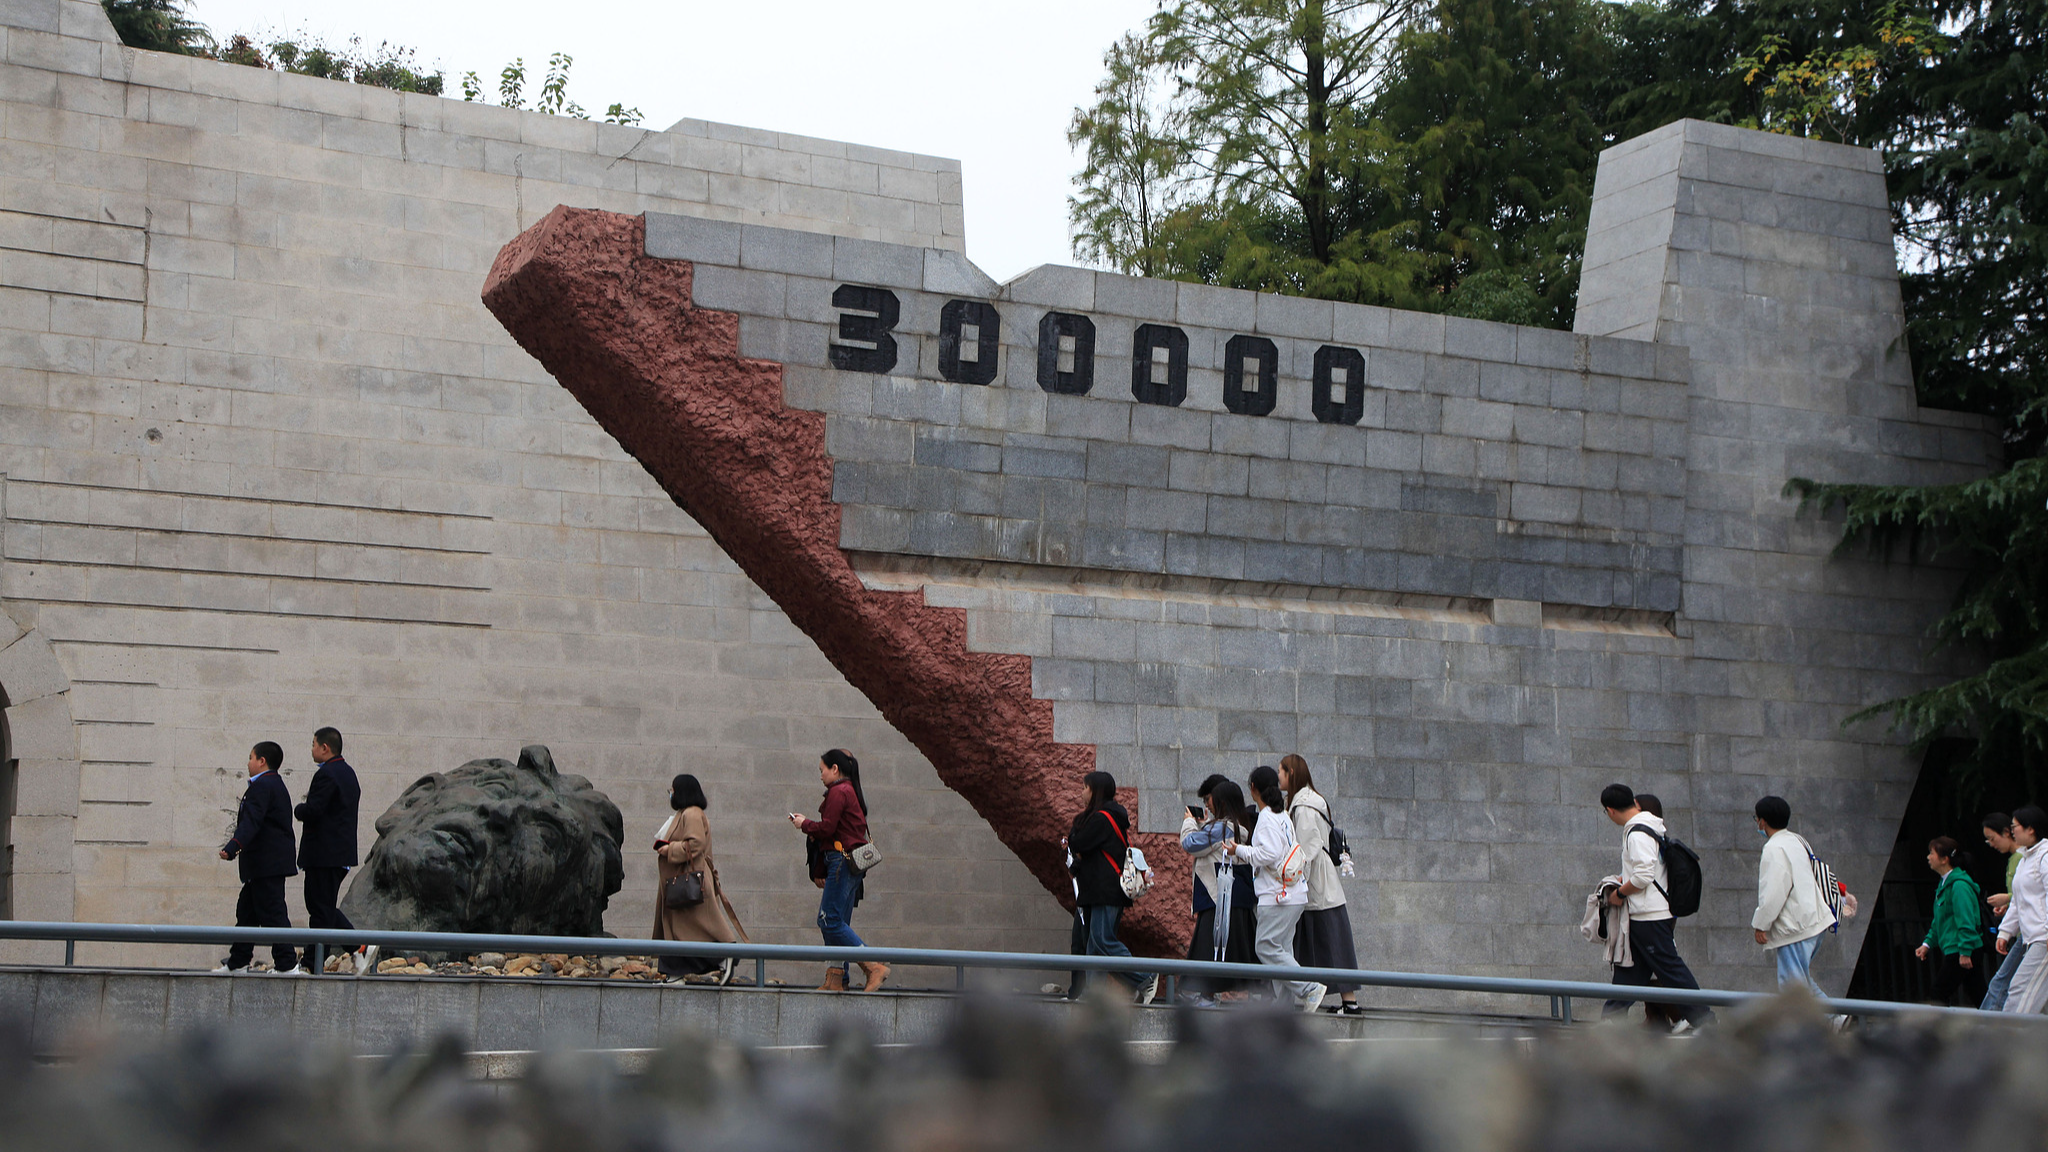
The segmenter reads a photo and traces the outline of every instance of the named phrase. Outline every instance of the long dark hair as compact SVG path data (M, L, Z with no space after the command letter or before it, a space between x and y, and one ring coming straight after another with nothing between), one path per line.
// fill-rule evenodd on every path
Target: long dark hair
M1303 789L1314 790L1315 788L1311 772L1304 758L1297 754L1289 754L1280 761L1282 785L1289 801Z
M672 779L670 802L672 809L680 811L691 806L708 811L708 800L697 778L690 774L678 774Z
M1085 811L1095 811L1114 801L1116 789L1115 779L1110 773L1098 770L1086 774L1082 781L1089 791L1089 800Z
M870 810L865 800L859 773L859 765L857 759L845 750L836 748L825 751L820 758L823 763L837 768L852 786L863 815L869 814Z
M1285 799L1280 788L1278 771L1271 766L1262 765L1254 769L1248 779L1249 788L1266 808L1278 812L1285 812Z
M1215 784L1209 794L1219 816L1230 821L1247 830L1251 828L1253 814L1247 812L1242 789L1235 782L1225 779Z

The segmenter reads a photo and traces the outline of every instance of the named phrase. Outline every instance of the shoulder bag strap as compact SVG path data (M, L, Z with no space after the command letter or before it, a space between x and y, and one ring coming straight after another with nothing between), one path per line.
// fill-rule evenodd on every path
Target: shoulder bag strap
M1121 842L1128 848L1128 840L1114 818L1105 810L1097 810L1111 825L1113 831Z

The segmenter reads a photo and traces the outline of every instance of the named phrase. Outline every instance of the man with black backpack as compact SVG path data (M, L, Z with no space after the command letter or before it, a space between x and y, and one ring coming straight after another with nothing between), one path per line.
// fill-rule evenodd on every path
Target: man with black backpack
M1702 888L1697 858L1683 843L1667 835L1663 820L1641 809L1630 787L1614 783L1601 791L1601 804L1611 822L1624 828L1622 882L1610 897L1610 903L1628 910L1631 965L1614 969L1614 984L1636 987L1659 986L1689 989L1700 987L1674 945L1675 916L1696 912ZM1672 1028L1672 1035L1683 1035L1713 1020L1714 1013L1703 1005L1672 1006L1680 1018ZM1630 1001L1609 1000L1602 1015L1611 1016L1627 1012Z

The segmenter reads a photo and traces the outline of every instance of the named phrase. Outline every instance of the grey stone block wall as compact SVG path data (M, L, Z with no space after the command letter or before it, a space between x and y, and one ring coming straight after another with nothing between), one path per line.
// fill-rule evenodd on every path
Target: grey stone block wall
M115 1046L155 1047L201 1027L221 1030L241 1044L334 1048L368 1054L392 1053L450 1035L474 1052L648 1049L680 1040L713 1037L756 1049L828 1045L836 1033L851 1026L879 1045L928 1044L940 1038L953 1012L955 997L946 993L834 994L792 989L747 989L559 980L391 977L298 980L188 973L98 971L75 969L0 970L0 1021L24 1026L37 1059L70 1060ZM1314 1032L1338 1040L1507 1038L1554 1028L1537 997L1503 998L1496 1016L1378 1013L1364 1020L1319 1015L1308 1025ZM1163 1005L1133 1012L1121 1023L1127 1040L1166 1043L1176 1035L1172 1010ZM1087 1007L1063 1001L1017 1001L1018 1008L1064 1022ZM998 973L976 973L976 990L1004 988Z
M972 646L1033 657L1034 694L1053 701L1056 739L1095 746L1098 764L1141 791L1140 825L1169 831L1202 778L1305 755L1350 835L1360 872L1347 886L1361 962L1368 966L1584 977L1599 964L1574 930L1585 892L1617 865L1618 833L1598 811L1598 790L1616 779L1661 796L1675 831L1703 852L1711 896L1679 939L1709 985L1764 987L1771 969L1747 931L1756 875L1750 805L1769 791L1792 800L1797 824L1859 892L1873 893L1917 766L1879 726L1839 727L1852 711L1943 675L1923 636L1951 586L1942 571L1830 558L1838 530L1780 495L1789 476L1927 483L1980 474L1992 445L1978 421L1917 408L1904 355L1882 177L1872 153L1687 122L1611 149L1601 166L1577 333L1555 332L1046 267L1001 286L918 277L912 253L826 265L822 246L800 266L763 233L719 227L692 223L689 248L650 242L651 254L695 259L699 303L740 313L743 349L784 363L788 402L827 413L843 544L870 582L965 611ZM843 282L890 290L897 307L893 364L849 371L842 317L832 298ZM942 317L951 300L992 307L1000 318L996 371L985 385L945 377ZM1333 355L1364 368L1355 422L1319 419L1313 380ZM1225 399L1230 348L1276 367L1270 412L1232 412ZM1044 373L1083 367L1085 339L1042 349L1055 311L1093 338L1093 385ZM1839 991L1861 937L1853 922L1820 953L1823 981ZM1167 387L1184 354L1185 395Z
M557 203L648 213L651 252L698 263L699 303L740 312L743 351L784 363L788 402L826 413L845 545L871 581L962 608L977 648L1030 655L1060 738L1096 745L1101 763L1141 790L1144 825L1165 828L1200 777L1304 753L1352 835L1361 875L1349 887L1361 961L1371 966L1587 977L1599 964L1572 929L1585 888L1613 867L1617 837L1592 800L1614 778L1656 793L1709 863L1710 903L1679 937L1708 983L1761 987L1769 971L1745 930L1754 869L1748 805L1773 790L1855 888L1872 890L1916 766L1878 728L1840 729L1847 713L1940 676L1922 641L1949 588L1939 572L1829 558L1836 532L1779 495L1789 475L1916 482L1977 475L1991 447L1980 423L1913 405L1880 173L1870 153L1688 122L1610 149L1600 171L1575 334L1044 267L999 287L963 257L958 167L947 161L691 121L648 133L121 49L87 0L4 0L0 15L0 585L0 682L21 773L12 837L15 915L218 923L233 907L233 868L215 860L248 744L340 724L375 813L418 774L539 740L622 802L632 836L651 834L672 772L706 779L723 870L757 939L809 939L814 898L779 812L811 806L816 749L860 750L882 825L908 833L858 920L887 942L1062 950L1065 918L924 761L482 310L475 295L498 247ZM835 370L839 284L889 289L903 308L887 373ZM990 384L944 380L939 309L958 298L999 311ZM1085 397L1038 386L1040 321L1054 310L1092 321L1096 375ZM1187 395L1173 407L1133 397L1133 338L1148 323L1186 337ZM1237 336L1271 342L1277 380L1270 415L1227 410L1225 351ZM1355 424L1318 421L1311 387L1324 346L1355 351L1364 375ZM612 930L644 932L653 870L634 853ZM1822 950L1824 981L1840 989L1857 926ZM84 945L87 962L145 956Z
M217 860L251 742L280 740L294 793L304 790L310 731L337 724L366 785L362 830L420 775L539 741L621 803L632 847L650 841L673 773L698 773L712 798L719 866L755 939L815 940L815 891L802 876L802 847L779 814L815 806L817 752L841 744L861 754L881 825L906 844L859 912L872 936L985 947L1063 948L1066 922L962 800L483 310L477 295L499 247L558 203L763 226L791 255L853 241L893 242L957 281L966 275L957 162L692 120L661 131L622 128L121 48L91 0L0 0L0 562L0 680L20 783L9 831L13 916L222 924L233 915L235 866ZM607 924L620 935L644 936L654 914L651 854L634 849ZM213 965L217 952L86 945L82 960ZM0 958L56 958L61 945L4 945Z

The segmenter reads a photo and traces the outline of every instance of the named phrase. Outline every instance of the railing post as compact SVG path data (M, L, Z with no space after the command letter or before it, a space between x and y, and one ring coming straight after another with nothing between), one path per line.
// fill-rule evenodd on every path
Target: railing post
M755 988L760 989L765 989L766 985L765 980L765 958L757 958L756 963Z
M75 965L75 956L76 940L66 940L65 945L65 956L64 963L66 967Z
M964 990L966 987L966 968L963 964L956 967L956 990Z
M310 970L316 974L325 973L326 945L316 943L313 947L313 963Z
M1568 996L1560 997L1562 1001L1562 1019L1565 1024L1573 1024L1572 997Z
M1178 975L1170 974L1165 977L1165 988L1167 1004L1177 1004L1177 985Z

